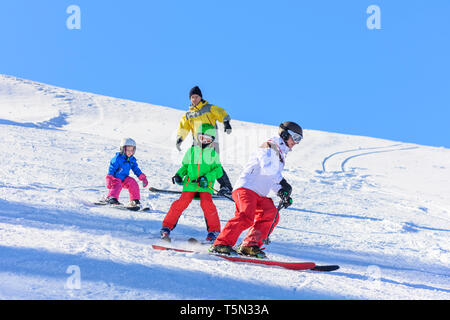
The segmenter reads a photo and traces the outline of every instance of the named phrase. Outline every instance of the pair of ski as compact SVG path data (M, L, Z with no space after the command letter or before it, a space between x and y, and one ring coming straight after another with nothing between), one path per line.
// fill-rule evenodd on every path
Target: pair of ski
M101 206L108 206L115 209L133 211L150 211L150 207L132 206L127 206L121 203L117 204L111 204L107 202L104 200L99 200L98 202L94 202L94 205Z
M339 269L339 265L317 265L313 262L289 262L266 259L255 258L239 255L229 255L216 253L212 252L208 252L208 254L225 259L229 261L247 263L256 264L275 267L279 267L291 270L309 270L323 272L330 272ZM156 250L169 251L184 253L201 253L203 252L192 250L182 249L171 247L159 245L152 245L152 248ZM194 239L188 239L189 243L194 244L202 244Z
M121 210L138 211L149 211L150 209L149 207L131 206L127 206L123 204L111 204L107 202L103 199L93 203L95 204L93 205L102 206L109 206L109 207ZM156 193L175 194L180 194L183 192L181 191L174 190L158 189L150 186L149 191L152 192ZM211 196L215 199L226 199L226 197L218 195L219 194L214 194Z
M310 270L324 272L336 271L340 267L337 265L317 265L312 262L290 262L278 261L267 259L261 259L238 255L239 256L222 254L212 252L208 252L208 254L222 258L231 261L236 262L240 262L280 267L291 270ZM203 253L199 251L181 249L171 247L159 245L152 245L153 249L158 250L171 251L185 253ZM173 194L180 194L181 191L170 190L166 190L150 187L149 190L151 192ZM187 241L191 244L203 244L203 243L193 238L192 238ZM223 199L230 198L214 194L213 198Z
M149 190L151 192L157 193L174 194L180 194L183 192L181 191L175 190L159 189L152 187L150 187ZM227 197L219 195L220 194L214 193L212 196L213 199L227 199Z

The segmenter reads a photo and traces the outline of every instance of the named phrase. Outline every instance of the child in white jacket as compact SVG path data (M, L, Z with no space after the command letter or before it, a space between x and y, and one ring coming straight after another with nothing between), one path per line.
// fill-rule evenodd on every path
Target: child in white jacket
M278 194L284 202L285 207L289 206L292 201L290 197L292 188L286 181L281 174L285 164L285 158L290 150L303 139L303 131L300 126L292 122L286 122L280 125L279 136L266 141L249 161L234 186L233 196L236 206L235 216L229 220L224 228L215 241L210 251L228 254L240 254L264 258L266 254L260 249L263 243L278 222L277 210L271 198L267 197L271 190ZM243 230L250 228L248 233L237 252L232 249Z

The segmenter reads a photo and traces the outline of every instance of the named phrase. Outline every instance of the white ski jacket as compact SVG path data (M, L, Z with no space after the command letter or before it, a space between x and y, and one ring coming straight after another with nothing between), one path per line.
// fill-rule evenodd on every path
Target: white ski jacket
M291 150L280 137L273 137L263 144L259 149L249 160L240 176L235 184L234 189L245 188L252 190L261 196L266 197L272 189L276 194L281 188L280 182L283 178L281 173L284 167L287 153Z

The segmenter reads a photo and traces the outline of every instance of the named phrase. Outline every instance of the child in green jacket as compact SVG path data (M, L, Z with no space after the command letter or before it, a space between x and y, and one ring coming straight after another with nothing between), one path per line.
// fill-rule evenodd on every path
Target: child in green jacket
M181 168L177 171L176 175L172 178L172 182L183 186L183 191L179 199L173 202L163 222L161 232L161 239L170 241L170 233L175 227L182 213L196 196L200 198L200 204L204 213L208 234L205 240L212 243L220 232L221 228L217 210L212 200L213 189L215 181L223 175L223 172L219 156L214 149L213 144L216 134L216 130L212 124L204 123L199 127L196 139L198 143L191 147L186 153L183 159Z

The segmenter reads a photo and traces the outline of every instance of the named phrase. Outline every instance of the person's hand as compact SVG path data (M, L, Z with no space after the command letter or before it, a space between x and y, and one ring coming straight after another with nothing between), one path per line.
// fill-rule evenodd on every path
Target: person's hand
M283 178L280 182L281 188L278 192L277 195L281 198L282 206L282 207L287 208L291 205L292 205L293 201L291 197L290 196L292 192L292 188L290 184Z
M290 196L292 192L292 186L283 178L280 182L281 188L278 193L282 192L283 193L287 193L287 196ZM282 197L280 195L278 196Z
M107 175L106 178L106 186L108 189L112 189L114 184L114 181L115 179L113 175Z
M281 197L282 206L283 208L287 208L292 205L293 201L293 199L289 196L283 196L285 197Z
M142 173L139 177L138 177L140 181L142 181L144 189L148 184L148 181L145 174Z
M207 188L208 186L208 181L206 177L203 176L196 180L197 184L198 182L199 187L203 188Z
M225 121L224 124L224 130L227 134L231 134L232 132L232 128L229 121Z
M184 140L180 137L178 137L176 143L176 147L178 151L181 151L181 145L183 141Z
M172 177L172 183L174 184L183 185L183 181L182 177L180 177L177 173L176 175Z

